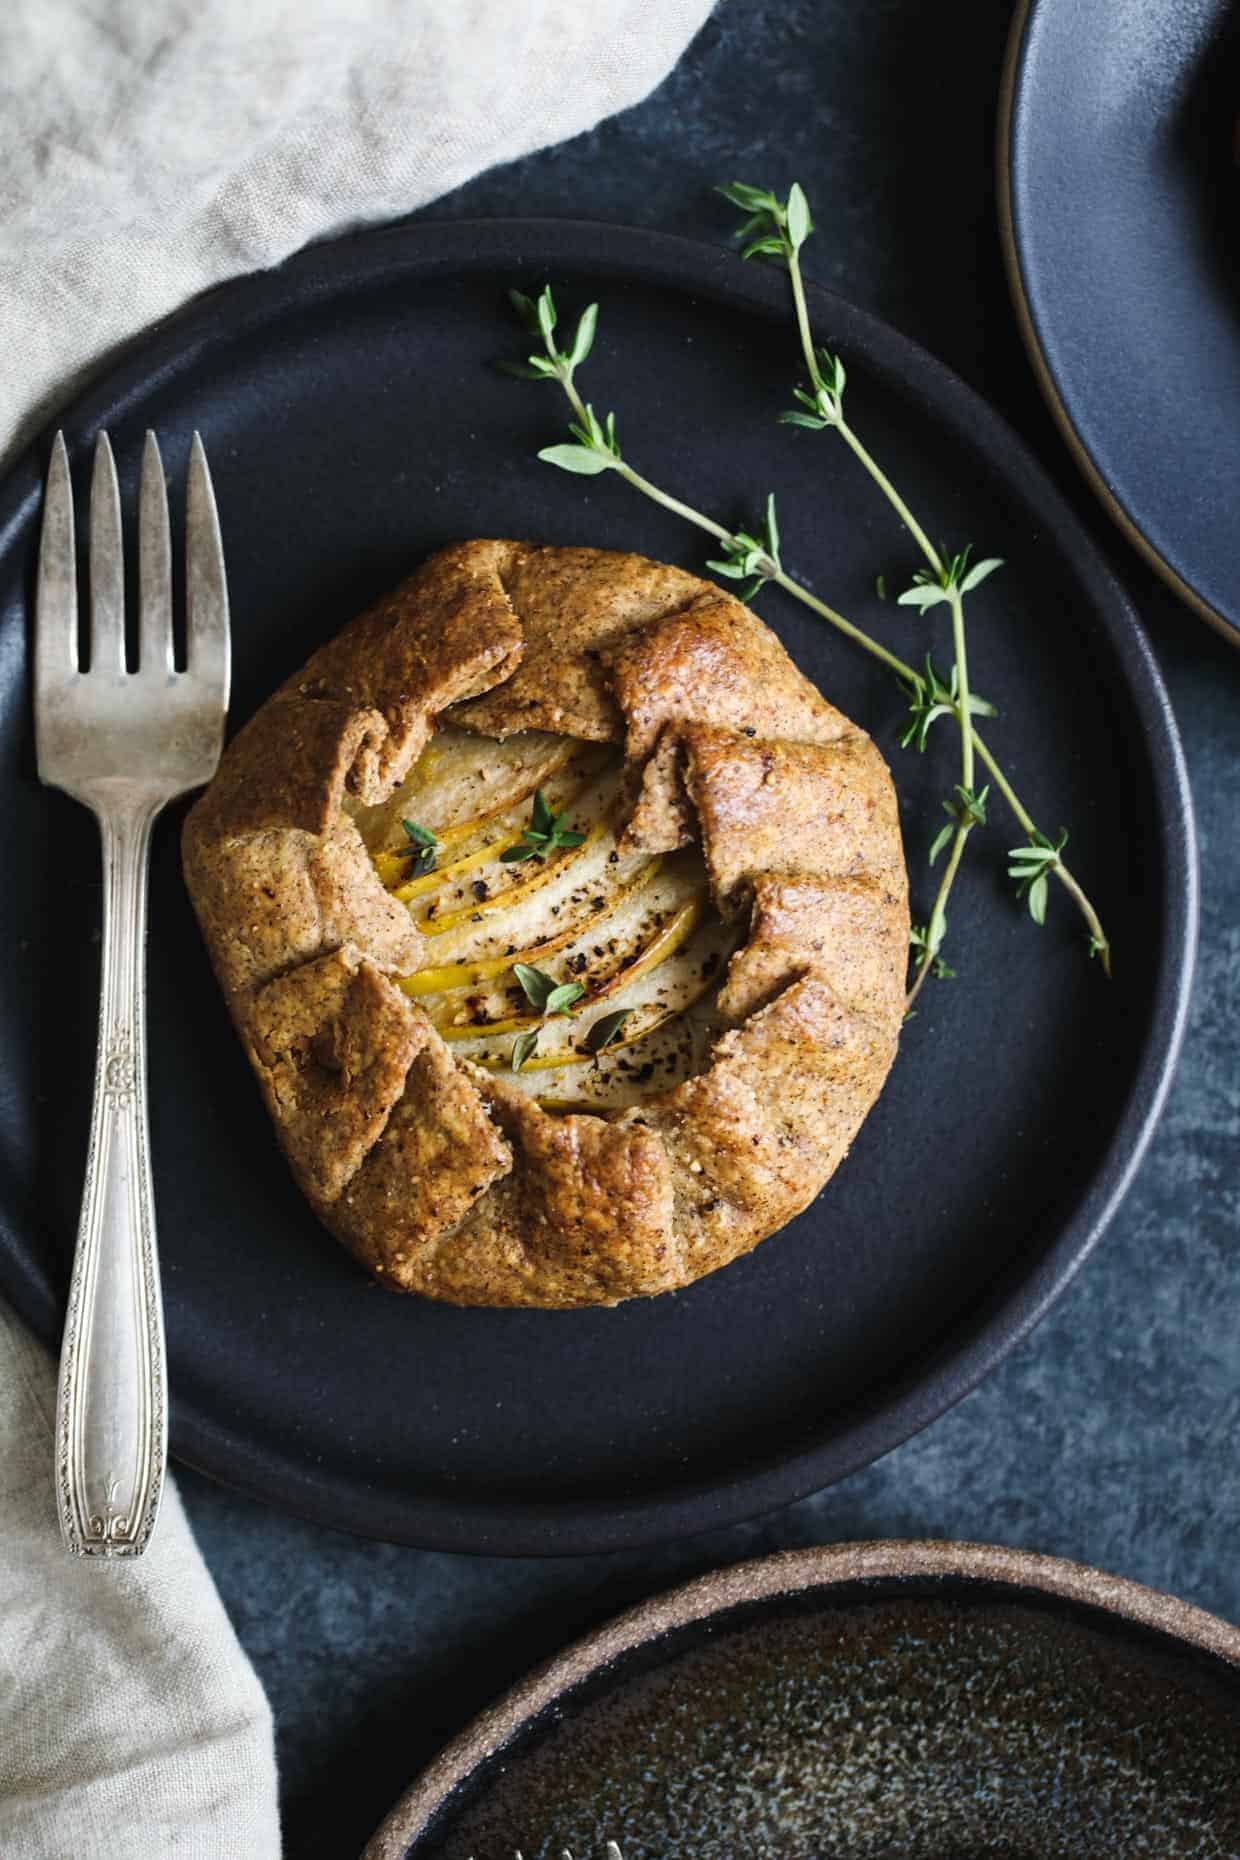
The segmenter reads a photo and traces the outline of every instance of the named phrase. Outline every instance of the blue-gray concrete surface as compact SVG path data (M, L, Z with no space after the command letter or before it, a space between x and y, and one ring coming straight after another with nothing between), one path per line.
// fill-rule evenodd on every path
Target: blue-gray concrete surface
M1007 413L1058 477L1139 602L1173 697L1193 775L1204 873L1201 953L1188 1042L1166 1115L1137 1182L1106 1240L1054 1312L990 1380L923 1435L833 1490L758 1522L653 1551L553 1562L483 1561L364 1543L287 1519L184 1473L181 1482L202 1548L276 1710L289 1852L297 1860L352 1857L412 1774L491 1696L579 1631L649 1593L710 1566L785 1547L851 1538L923 1535L991 1540L1065 1555L1115 1570L1240 1620L1240 818L1233 789L1240 710L1240 656L1165 595L1093 508L1039 402L1016 334L1001 271L992 185L995 103L1009 11L1003 0L960 0L946 9L915 0L724 0L676 72L647 103L570 144L484 176L431 210L426 217L555 215L633 222L716 241L729 224L709 185L733 176L807 185L820 221L806 269L931 348Z

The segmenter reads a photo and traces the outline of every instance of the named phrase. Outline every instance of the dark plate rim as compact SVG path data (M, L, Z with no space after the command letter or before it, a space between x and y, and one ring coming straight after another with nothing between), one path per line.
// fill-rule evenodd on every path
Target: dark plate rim
M1164 1102L1186 1027L1197 930L1198 878L1191 798L1185 762L1166 691L1132 605L1063 498L1006 422L945 367L878 318L815 286L811 296L845 348L864 347L871 364L968 443L1003 462L1006 479L1050 521L1101 631L1127 672L1129 693L1150 761L1157 798L1151 837L1165 880L1161 901L1164 927L1147 1039L1112 1140L1071 1215L1034 1265L1014 1284L1000 1280L910 1372L807 1448L651 1494L598 1501L521 1503L402 1492L336 1477L325 1485L305 1463L246 1438L197 1405L174 1400L171 1433L175 1457L212 1478L281 1505L314 1523L429 1549L504 1555L580 1554L636 1547L738 1522L799 1499L868 1464L926 1426L976 1386L1038 1322L1096 1245L1141 1162ZM642 279L662 287L701 292L727 307L761 313L783 308L785 286L777 273L739 264L728 251L653 232L589 221L431 222L364 233L311 248L278 269L221 287L141 338L55 421L90 432L167 373L208 356L212 343L398 271L420 278L538 264ZM6 1224L0 1227L0 1284L46 1341L59 1337L61 1307ZM38 500L51 428L31 446L0 491L0 558L7 553Z
M1005 271L1020 331L1040 391L1076 465L1112 522L1178 598L1231 644L1240 647L1240 624L1221 612L1185 579L1142 531L1134 514L1117 499L1073 420L1045 350L1026 285L1020 219L1015 207L1015 167L1020 158L1019 137L1024 101L1021 93L1033 17L1046 0L1019 0L1011 24L1001 80L997 125L996 152L998 216Z
M527 1725L592 1676L635 1649L734 1608L847 1585L927 1579L946 1584L1011 1588L1014 1600L1033 1592L1050 1599L1101 1610L1132 1626L1154 1632L1240 1668L1240 1629L1182 1600L1076 1562L1034 1552L966 1542L926 1541L875 1541L803 1548L713 1571L641 1603L578 1640L527 1675L457 1735L410 1786L373 1835L359 1860L405 1860L438 1811L480 1766L514 1740Z

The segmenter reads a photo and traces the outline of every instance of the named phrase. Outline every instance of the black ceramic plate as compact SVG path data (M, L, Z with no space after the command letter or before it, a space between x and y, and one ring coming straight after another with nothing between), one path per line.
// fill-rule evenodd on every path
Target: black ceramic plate
M1040 382L1080 467L1122 529L1185 600L1227 636L1240 642L1240 279L1237 232L1240 221L1240 15L1230 0L1179 5L1157 0L1027 0L1017 10L1004 86L999 149L1001 220L1017 310Z
M582 1315L460 1311L397 1298L372 1286L317 1224L289 1180L208 969L179 877L176 819L165 821L154 848L150 965L152 1116L172 1381L173 1450L198 1467L334 1525L428 1545L510 1552L598 1549L700 1529L793 1499L884 1452L969 1389L1039 1317L1095 1241L1128 1182L1159 1107L1182 1027L1195 919L1195 868L1184 770L1164 694L1133 614L1040 472L1001 422L926 355L834 297L815 295L818 327L847 357L854 417L922 510L932 531L1007 558L975 609L975 685L1005 705L993 733L1041 820L1073 827L1072 851L1117 935L1117 980L1107 985L1060 898L1042 932L1021 915L1002 870L1010 822L978 838L953 916L960 981L928 989L888 1088L829 1192L775 1241L684 1294ZM143 427L157 428L177 469L194 426L203 431L215 474L234 596L236 722L320 641L434 547L456 536L505 535L624 547L695 565L698 538L611 480L567 478L531 456L563 427L554 390L499 377L488 362L520 350L503 287L551 278L568 306L601 296L605 307L588 385L639 461L710 509L738 518L769 485L780 489L788 558L838 603L915 657L933 629L873 591L878 570L896 587L915 565L904 538L841 449L774 423L795 369L782 282L719 252L618 228L499 224L415 229L339 243L218 295L153 336L65 417L79 479L96 429L110 429L132 503ZM94 1028L97 861L89 819L35 782L23 657L45 447L7 485L0 508L0 691L5 715L0 940L9 953L0 1020L7 1060L0 1132L0 1268L6 1288L45 1337L56 1337L80 1183ZM918 909L927 909L925 851L957 769L947 736L922 760L895 747L902 697L888 675L800 611L771 598L762 607L807 672L897 760Z
M368 1845L363 1860L557 1860L601 1860L608 1839L620 1843L625 1860L943 1860L1120 1860L1151 1853L1163 1860L1232 1860L1240 1849L1240 1631L1182 1603L1072 1563L984 1546L890 1543L798 1552L716 1573L631 1611L533 1674L457 1739L408 1793Z

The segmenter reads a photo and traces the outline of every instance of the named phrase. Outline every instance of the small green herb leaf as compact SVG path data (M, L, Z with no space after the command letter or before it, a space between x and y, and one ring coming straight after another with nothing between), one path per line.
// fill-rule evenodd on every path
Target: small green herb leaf
M781 572L779 553L780 540L774 493L769 493L765 505L761 538L740 529L723 540L726 554L723 558L708 559L706 565L720 576L731 580L744 581L746 585L738 591L738 598L748 602L767 581Z
M540 787L534 794L530 823L523 829L521 841L501 852L500 859L504 862L518 862L560 848L572 848L583 844L586 836L582 833L568 829L564 824L568 817L567 809L556 815L548 804Z
M622 1008L603 1015L592 1024L587 1033L585 1041L586 1049L592 1053L599 1053L607 1046L617 1039L625 1023L633 1011L631 1008Z
M928 967L936 979L955 979L955 973L938 954L946 932L947 924L946 916L939 912L928 926L914 924L910 926L910 945L917 953L917 969Z
M898 604L916 606L923 613L933 606L949 598L948 590L934 583L916 583L898 596Z
M1033 921L1041 927L1045 922L1049 890L1049 884L1046 872L1042 870L1028 885L1026 896L1029 912Z
M437 841L435 835L427 829L404 818L401 823L410 843L400 850L400 856L411 859L410 875L419 877L436 869Z
M549 841L554 831L556 822L556 816L547 804L543 790L538 788L533 798L530 826L525 830L527 837Z
M579 319L568 359L569 370L575 369L587 359L593 345L598 319L598 303L593 303L588 306Z
M950 823L943 827L933 841L929 851L928 860L929 865L933 866L941 853L950 841L955 830L954 826Z
M986 807L989 790L989 784L980 791L976 793L956 783L952 799L944 803L945 810L956 824L967 826L986 823Z
M746 260L759 256L783 257L785 248L782 238L775 236L763 236L752 240L741 249L741 257Z
M770 492L767 498L765 514L765 535L767 546L772 557L778 562L780 549L780 539L777 519L775 493Z
M504 360L498 361L495 365L499 371L511 377L526 380L538 380L554 378L556 370L553 364L543 357L533 356L526 361L514 361Z
M716 191L731 203L748 212L774 212L779 204L771 193L740 182L733 183L717 187Z
M537 301L537 322L548 352L553 352L554 348L553 336L558 319L550 286L546 286Z
M509 301L520 319L531 334L537 336L541 333L539 316L536 303L529 296L517 289L513 288L508 291Z
M537 1048L541 1029L536 1029L517 1036L513 1041L510 1058L510 1067L513 1072L519 1072Z
M991 574L1004 564L1001 558L987 558L976 563L959 583L959 592L964 593L970 592L978 586Z
M540 450L537 456L542 461L555 465L561 469L579 475L596 475L612 468L616 461L600 451L585 445L560 444Z
M809 206L804 192L799 183L794 183L789 194L786 209L786 215L788 236L794 250L798 250L813 229Z
M513 974L532 1006L541 1011L545 1011L549 999L556 989L554 979L532 965L517 962L513 968Z
M569 1014L573 1005L585 992L584 984L579 981L573 980L552 989L544 1004L544 1012L548 1014Z
M845 368L841 358L828 350L820 347L816 351L816 359L820 378L823 385L838 403L842 399L847 379Z
M1041 926L1045 921L1049 890L1049 873L1061 863L1060 855L1068 840L1068 830L1062 829L1054 842L1038 832L1032 833L1028 844L1009 851L1008 876L1016 882L1018 895L1024 898L1033 921Z

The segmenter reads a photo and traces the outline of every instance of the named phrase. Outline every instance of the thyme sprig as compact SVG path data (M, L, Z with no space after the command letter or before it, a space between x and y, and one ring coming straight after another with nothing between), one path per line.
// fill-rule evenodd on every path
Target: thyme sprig
M975 738L964 625L964 598L1002 564L993 557L970 566L970 547L954 553L934 543L849 422L845 413L846 370L840 358L814 342L800 264L800 251L813 226L804 191L795 183L784 203L768 191L737 183L719 191L748 214L737 235L743 242L742 257L773 257L788 268L800 343L810 385L793 389L798 406L779 415L781 422L804 429L837 432L895 510L917 543L925 563L898 601L924 613L946 601L952 622L954 711L960 732L961 776L952 799L945 803L950 825L935 838L930 855L931 865L949 842L950 851L924 934L914 944L913 972L907 1001L910 1008L929 973L943 973L939 952L946 932L946 907L971 829L984 820L984 800L979 808L974 787ZM924 690L913 689L910 702L915 732L927 710Z
M544 1018L538 1027L519 1033L513 1040L509 1058L510 1070L518 1073L535 1053L546 1019L555 1015L571 1017L577 1003L586 992L584 984L576 980L557 984L552 976L534 966L517 962L513 967L513 974L530 1004Z
M576 372L592 349L598 326L598 304L585 308L566 347L557 341L559 319L549 286L536 299L511 291L512 303L543 349L506 368L524 378L556 381L576 417L569 428L575 444L543 448L537 456L563 470L592 475L612 470L636 491L722 544L722 559L745 575L779 587L895 674L909 703L909 724L902 739L924 749L926 732L938 715L952 715L962 736L961 788L976 794L972 759L980 760L1032 846L1050 846L992 752L972 726L973 715L991 715L994 707L974 698L967 681L967 658L962 678L958 640L952 678L946 686L930 668L925 676L791 575L780 558L778 530L769 531L774 502L767 498L767 526L762 535L731 529L654 483L626 460L617 436L614 413L601 422L576 387ZM941 555L868 452L869 471L900 513L926 558L927 569L906 593L924 589L914 600L923 611L946 597L952 611L953 633L963 633L963 580L991 572L993 557L969 567L969 551ZM913 976L914 991L938 957L947 922L941 905L954 880L967 834L976 821L961 822L926 931L932 946ZM1057 852L1045 868L1066 888L1088 926L1092 948L1110 973L1110 946L1091 901ZM813 227L795 205L796 188L784 203L775 202L791 237L781 231L753 232L767 244L759 256L787 256L791 239L794 253ZM841 367L817 360L814 419L841 418L845 378ZM798 323L813 355L807 309L798 308ZM751 217L776 198L762 194L762 206L742 202ZM854 450L859 442L846 422L840 427ZM964 759L966 740L971 754L967 770ZM803 288L793 299L804 306Z
M501 862L509 863L520 862L543 855L560 848L573 848L583 844L586 836L581 832L569 829L564 824L568 818L568 810L555 813L547 803L542 790L538 788L533 798L530 823L523 829L521 839L500 853Z
M801 249L813 229L807 198L795 182L784 202L767 190L735 183L718 191L748 215L736 234L742 242L742 257L776 258L788 271L801 350L810 386L793 390L798 406L780 416L785 423L802 428L837 431L908 529L927 563L899 599L924 613L944 599L950 605L955 662L950 695L962 742L962 787L972 791L972 757L982 758L1025 832L1030 850L1053 855L1041 862L1037 876L1048 878L1052 872L1070 893L1089 929L1091 954L1100 954L1105 972L1110 974L1110 946L1092 904L1061 858L1062 842L1054 845L1036 827L975 730L972 719L978 712L969 693L962 601L1002 564L994 557L970 565L968 548L955 555L935 545L848 421L844 413L845 370L839 358L814 343L800 259ZM928 938L915 960L910 1005L934 962L945 926L944 905L959 866L965 840L976 821L970 817L958 823L953 849L928 926ZM923 749L926 689L915 685L909 689L912 736ZM1039 893L1044 922L1047 885Z

